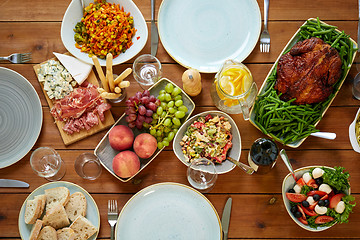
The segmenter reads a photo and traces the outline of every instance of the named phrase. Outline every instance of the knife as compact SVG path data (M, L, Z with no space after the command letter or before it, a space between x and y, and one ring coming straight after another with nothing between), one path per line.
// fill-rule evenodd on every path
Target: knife
M221 222L223 231L223 240L227 240L228 238L228 233L230 218L232 202L232 198L230 197L229 197L226 203L223 211L222 216Z
M156 55L158 46L158 42L159 40L157 27L155 23L155 0L151 0L151 55L154 56Z
M0 179L0 187L5 187L22 188L29 188L29 184L25 182L17 180L7 179Z

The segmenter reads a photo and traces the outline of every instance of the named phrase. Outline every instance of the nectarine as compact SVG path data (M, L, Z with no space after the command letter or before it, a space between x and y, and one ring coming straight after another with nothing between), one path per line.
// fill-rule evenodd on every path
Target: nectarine
M134 175L139 171L140 167L140 162L138 157L134 152L127 150L121 152L114 157L112 165L113 166L113 170L115 174L122 178L126 178L130 177Z
M131 148L134 140L134 134L132 130L127 126L123 125L117 125L112 128L109 133L109 142L112 148L116 150L121 151Z
M157 142L156 138L151 135L147 133L142 133L135 138L133 146L135 153L141 158L148 158L152 156L156 150L157 148Z

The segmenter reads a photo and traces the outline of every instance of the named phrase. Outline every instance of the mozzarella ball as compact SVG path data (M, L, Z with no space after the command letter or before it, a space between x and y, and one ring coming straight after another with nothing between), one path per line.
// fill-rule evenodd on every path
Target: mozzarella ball
M296 184L293 188L295 192L296 193L300 193L301 192L301 188L302 188L300 185Z
M312 196L310 196L306 199L307 203L308 201L310 205L314 204L315 202Z
M323 170L320 168L315 168L312 172L312 173L314 179L321 177L322 177L323 173L324 175L324 170Z
M320 215L323 215L327 213L327 207L316 205L315 208L315 212Z
M319 187L319 191L322 191L327 193L328 194L332 191L331 187L329 185L325 184L321 184Z
M340 201L335 208L335 211L339 213L340 214L344 212L345 208L345 203L342 201Z
M305 172L307 173L304 173L302 177L306 184L307 183L312 179L312 178L309 172Z

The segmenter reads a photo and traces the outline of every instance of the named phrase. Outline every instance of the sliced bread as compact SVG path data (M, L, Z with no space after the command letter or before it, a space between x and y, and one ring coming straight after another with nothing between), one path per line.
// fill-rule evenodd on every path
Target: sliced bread
M45 226L40 232L38 237L37 240L57 240L57 235L56 231L53 227L49 226Z
M42 215L45 207L46 201L46 195L45 194L39 195L38 195L33 198L40 201L39 205L40 203L40 209L38 217L39 219Z
M30 235L29 240L37 240L38 237L42 227L43 223L43 221L39 219L38 218L32 228Z
M89 220L84 217L80 215L75 219L75 221L69 226L74 230L75 234L75 240L86 240L89 238L99 230L89 221Z
M41 212L42 202L41 198L36 198L36 197L32 200L28 200L26 203L24 218L25 218L25 223L30 224L34 224L39 217L39 214L41 217Z
M56 229L62 228L68 226L70 223L66 213L65 209L63 205L59 203L57 203L57 204L53 206L49 212L47 212L43 219L45 227L46 226L51 226Z
M64 228L57 230L57 240L74 240L75 238L75 234L74 230L69 227L65 227L67 228Z
M68 188L64 187L57 187L55 188L47 189L45 190L46 200L46 212L50 211L52 207L59 203L64 206L66 205L69 200L70 196L70 192Z
M85 216L86 212L87 205L86 198L83 193L79 192L76 192L71 195L69 200L65 207L66 212L70 220L73 221L80 215Z

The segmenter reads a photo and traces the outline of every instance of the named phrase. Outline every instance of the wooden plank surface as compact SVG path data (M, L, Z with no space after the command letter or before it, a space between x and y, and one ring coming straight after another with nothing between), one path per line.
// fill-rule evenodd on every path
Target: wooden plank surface
M12 69L23 75L35 88L41 100L44 117L41 134L33 149L21 160L13 165L0 170L0 178L18 179L30 183L30 189L0 188L0 239L20 239L17 225L19 211L23 202L29 193L47 181L35 175L29 164L29 158L34 149L43 146L55 147L67 165L67 172L63 180L73 182L83 187L92 194L99 208L101 216L101 226L99 239L110 239L110 230L106 217L108 199L117 199L121 207L138 191L153 184L163 182L176 182L189 185L186 178L186 167L177 158L169 145L154 161L131 181L127 183L120 182L104 169L99 179L92 181L84 180L77 175L73 166L75 158L83 152L92 152L106 132L102 131L69 146L65 146L49 111L49 106L43 94L33 69L35 65L53 57L52 52L67 52L60 39L61 20L70 0L47 1L43 0L24 1L20 0L2 0L0 4L0 57L15 52L32 52L32 61L25 64L12 64L1 61L0 66ZM283 205L281 190L282 180L289 173L279 158L275 167L269 174L249 176L237 168L226 174L220 175L213 190L206 195L221 216L224 205L228 195L234 199L229 232L229 239L360 239L360 207L356 206L348 224L337 225L326 231L318 233L311 233L300 228L289 217ZM257 85L261 86L273 63L289 40L307 18L318 17L330 24L335 25L355 39L357 38L358 2L351 0L340 1L334 0L314 0L295 1L277 0L270 2L269 21L269 29L271 36L271 51L267 54L259 52L259 43L244 62L250 69ZM297 149L285 148L295 169L305 166L314 165L343 166L350 172L352 191L359 205L360 193L360 155L352 150L348 136L348 127L353 120L360 105L358 101L352 98L351 91L352 80L360 70L360 56L357 56L348 76L335 100L318 126L321 131L336 132L337 138L333 141L310 137ZM264 135L239 115L232 115L240 130L242 142L241 156L240 161L246 163L249 149L254 140ZM163 65L163 75L181 87L181 76L185 69L174 61L168 54L160 42L157 55ZM192 98L196 104L194 114L215 108L211 99L209 90L214 78L214 74L202 74L203 91L199 96ZM147 21L150 39L150 1L134 0ZM111 109L115 120L123 114L126 106L122 103L117 107ZM126 91L129 97L141 89L130 75L131 87ZM114 67L114 73L120 73L133 64L134 58L125 63ZM150 40L139 54L150 53ZM257 1L263 17L263 0ZM157 14L161 1L156 1ZM276 203L270 205L269 200L274 198Z

